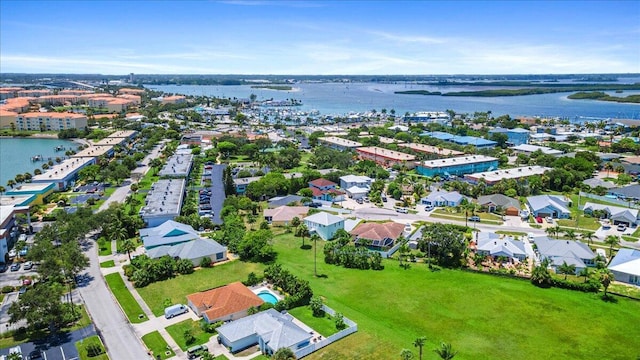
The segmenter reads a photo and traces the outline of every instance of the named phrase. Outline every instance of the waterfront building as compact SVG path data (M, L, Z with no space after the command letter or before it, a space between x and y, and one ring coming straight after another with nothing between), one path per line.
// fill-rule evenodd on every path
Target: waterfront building
M176 95L174 96L170 96L154 98L152 100L158 101L162 103L163 104L180 104L186 102L186 97L181 95Z
M401 147L408 148L414 151L427 154L431 154L443 157L460 156L465 154L459 151L444 148L440 147L416 143L408 143L406 144L400 144L397 146Z
M541 175L545 172L552 169L551 168L539 166L524 166L522 167L482 172L475 173L466 175L465 178L466 179L473 183L478 183L482 178L487 185L492 185L504 179L520 179L535 175Z
M0 108L0 129L11 128L12 124L16 127L16 119L18 115L18 113L13 111L10 111Z
M139 213L147 227L154 227L160 225L166 221L171 220L180 215L186 189L186 181L183 179L163 179L157 181L151 188L150 192L147 195L144 208L143 206Z
M0 100L4 100L17 97L17 92L25 89L18 87L3 87L1 88L0 89Z
M35 89L33 90L21 90L17 91L17 96L20 97L38 97L42 96L51 95L53 94L52 90L46 89Z
M481 155L470 155L466 156L426 161L418 163L416 169L418 174L431 177L438 176L449 176L454 175L459 176L477 172L493 170L498 168L498 159L492 157Z
M55 183L56 190L64 190L69 186L77 179L78 173L81 169L96 162L96 157L90 156L85 157L76 157L64 160L60 163L53 166L41 174L33 176L31 180L32 183L48 183L52 182Z
M73 104L78 101L78 95L63 95L57 94L59 95L52 95L42 96L34 99L36 102L42 105L60 105Z
M120 94L126 94L137 95L141 95L145 93L145 91L144 89L134 88L122 88L118 90L119 95Z
M464 146L469 145L474 146L479 149L488 148L493 148L498 144L494 141L472 136L464 136L454 135L449 133L434 131L436 132L423 132L420 136L426 136L445 141L453 143Z
M44 199L49 195L54 192L56 188L55 183L51 182L49 183L45 182L43 183L24 183L19 185L12 189L7 190L5 194L9 196L34 196L34 198L30 200L30 205L32 204L39 205L44 204Z
M500 133L507 135L508 138L507 143L513 146L524 144L528 144L529 140L530 131L526 129L520 128L507 129L505 128L494 128L496 129L489 130L489 134Z
M10 247L15 243L19 235L17 220L17 214L26 214L27 218L27 225L31 227L29 207L36 195L0 195L0 258L2 262L4 262Z
M410 115L404 117L404 122L419 122L436 123L442 125L447 125L451 120L449 114L445 112L417 112Z
M345 139L334 136L327 137L322 137L318 138L319 143L323 145L331 148L337 150L345 150L354 149L362 146L362 144L358 142Z
M50 131L55 131L71 129L82 129L86 128L88 124L86 115L82 114L70 113L44 112L31 112L27 113L19 114L16 117L16 128L19 130L32 130L39 131L43 130Z
M413 169L415 166L415 155L412 155L400 152L377 147L358 147L356 150L361 160L371 160L385 167L391 167L395 165L404 166L408 169Z
M93 145L95 146L90 146L75 154L70 155L71 158L98 157L103 156L111 157L114 153L114 145Z
M524 154L529 156L535 152L539 151L546 155L558 156L563 154L563 151L557 150L547 147L535 145L525 144L520 145L511 147L516 154Z

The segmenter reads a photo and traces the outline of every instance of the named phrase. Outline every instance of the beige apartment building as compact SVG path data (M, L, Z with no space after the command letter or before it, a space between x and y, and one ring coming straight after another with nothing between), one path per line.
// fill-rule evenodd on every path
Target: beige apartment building
M24 130L39 131L43 130L50 131L57 131L75 128L80 129L87 127L87 115L72 113L40 112L29 112L31 113L18 114L16 117L16 128L19 130Z

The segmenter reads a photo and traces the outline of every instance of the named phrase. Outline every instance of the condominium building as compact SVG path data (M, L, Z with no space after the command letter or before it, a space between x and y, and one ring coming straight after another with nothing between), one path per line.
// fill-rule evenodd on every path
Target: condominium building
M418 164L416 170L420 175L429 176L449 176L454 175L458 176L472 173L497 169L498 165L498 159L482 155L471 155L467 156L425 161Z
M404 166L408 169L413 169L415 166L415 157L416 156L400 152L377 147L361 147L356 149L356 151L362 160L370 160L387 167L398 165Z
M476 183L483 179L486 184L491 185L496 183L504 179L520 179L535 175L541 175L552 168L538 166L525 166L511 169L494 170L469 174L464 177L471 182Z
M16 128L19 130L50 131L56 131L70 129L82 129L88 126L86 115L82 114L72 113L42 112L32 112L28 113L18 114L16 117Z
M185 194L185 189L186 181L183 179L167 179L165 180L159 180L152 186L151 190L147 195L145 205L140 211L140 215L148 227L154 227L160 225L166 221L171 220L180 215L181 210Z
M318 138L319 143L323 145L331 148L337 150L343 150L354 149L363 145L358 142L334 136L330 136L328 137L322 137Z
M405 144L400 144L397 146L408 148L414 151L427 154L431 154L443 157L458 156L464 155L464 153L459 151L444 148L440 147L422 144L416 143L409 143Z

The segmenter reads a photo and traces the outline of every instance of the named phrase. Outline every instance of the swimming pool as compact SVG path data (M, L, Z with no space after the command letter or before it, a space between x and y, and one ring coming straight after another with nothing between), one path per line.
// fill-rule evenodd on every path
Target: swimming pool
M278 300L275 295L274 295L270 292L266 290L264 290L257 294L263 301L273 304L275 304L279 301Z

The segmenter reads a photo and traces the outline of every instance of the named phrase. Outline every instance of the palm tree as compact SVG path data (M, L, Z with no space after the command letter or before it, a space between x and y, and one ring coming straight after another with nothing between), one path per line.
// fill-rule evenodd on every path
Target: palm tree
M458 352L453 350L451 344L442 342L440 346L434 350L442 360L450 360L454 358L457 353Z
M575 240L577 236L576 235L575 230L571 229L568 229L563 232L565 232L565 236L570 240Z
M613 164L612 164L609 162L607 162L604 166L604 168L607 172L607 179L609 176L609 172L614 169Z
M314 232L312 236L311 234L311 240L314 244L314 276L318 277L317 272L317 241L320 240L320 236L316 233Z
M400 358L403 360L411 360L415 358L414 354L408 349L403 349L400 354Z
M16 184L16 181L14 179L10 179L7 181L7 185L11 187L13 190L13 188Z
M607 297L607 291L609 286L615 279L613 273L609 270L605 268L605 269L600 270L600 283L603 285L604 289L604 297Z
M583 276L584 278L584 282L586 283L588 278L591 273L590 268L586 267L584 267L578 274L579 276Z
M423 350L423 346L424 346L426 341L426 337L422 336L415 339L415 341L413 343L414 347L418 347L419 349L419 359L422 360Z
M5 191L6 193L6 188L4 186L0 186L0 195L4 194Z
M565 262L567 261L564 261L562 265L558 266L558 273L560 274L564 274L565 276L564 278L566 281L568 273L569 274L575 274L576 268L577 267L573 264L570 265Z
M607 236L604 242L610 246L609 251L609 257L613 256L612 255L612 251L614 246L618 246L620 243L620 237L616 235L611 235Z
M304 241L305 237L308 236L309 236L309 231L306 225L305 224L301 224L296 228L295 232L295 236L303 237L302 238L302 247L304 247L305 246Z
M595 233L590 231L585 231L587 232L583 232L581 236L582 239L586 239L589 246L591 243L591 239L592 241L595 237Z
M134 251L135 251L136 247L137 247L131 239L128 239L124 241L121 246L121 250L126 252L130 261L131 261L131 257L130 253Z

